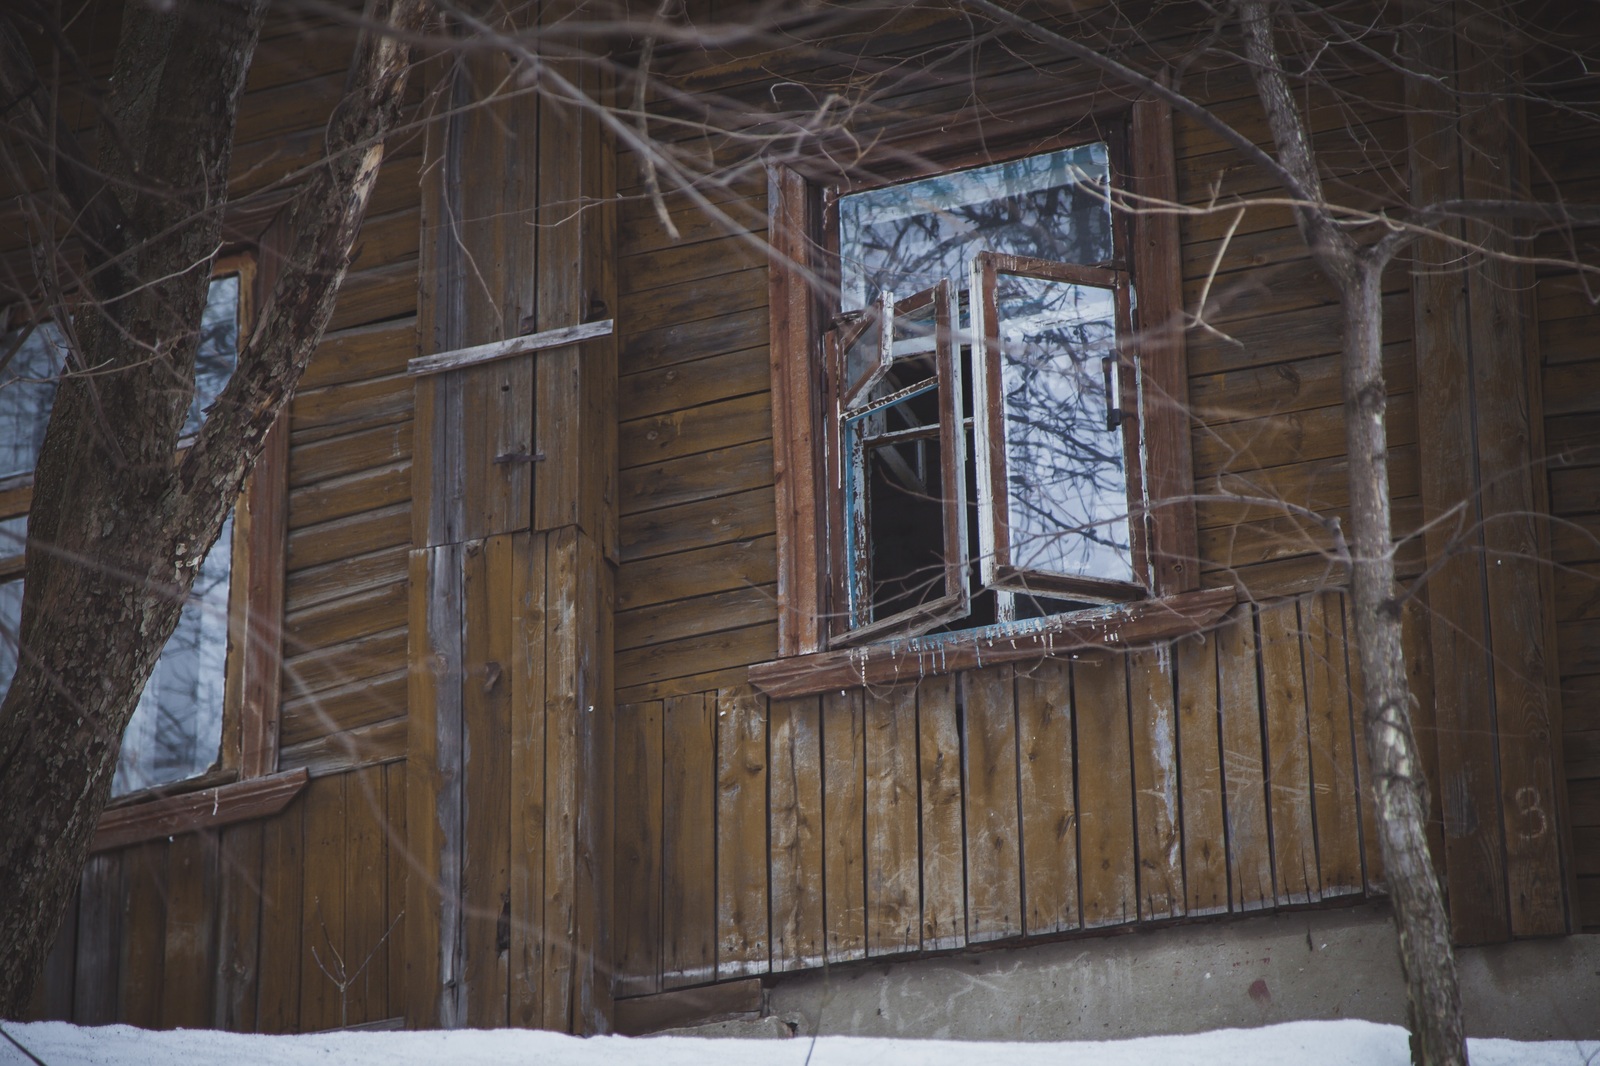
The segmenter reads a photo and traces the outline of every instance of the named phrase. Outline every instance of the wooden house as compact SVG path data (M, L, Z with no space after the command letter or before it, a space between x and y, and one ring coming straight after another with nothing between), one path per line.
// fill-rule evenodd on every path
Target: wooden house
M1110 930L1382 898L1346 581L1329 522L1347 504L1338 307L1283 205L1217 210L1275 187L1210 125L1062 48L1082 40L1154 72L1259 144L1269 139L1248 70L1196 46L1205 22L1178 5L1121 20L1115 5L1090 3L1024 31L955 4L818 7L769 25L693 0L685 13L609 26L564 3L515 11L503 25L546 42L536 75L507 49L440 50L417 70L412 123L392 140L334 319L238 511L221 756L208 774L108 809L36 1002L38 1017L281 1032L366 1024L642 1029L688 989L745 989L817 968L1080 937ZM1465 221L1390 269L1383 298L1392 493L1415 721L1434 798L1431 843L1461 945L1600 932L1599 359L1591 276L1562 261L1591 252L1585 231L1554 230L1529 244L1503 227ZM1440 66L1459 96L1354 50L1295 81L1333 197L1372 211L1456 197L1594 202L1599 179L1593 111L1508 95L1517 68L1561 69L1556 55L1447 25ZM284 176L314 161L351 52L347 30L285 9L269 20L242 106L233 166L241 257L267 258ZM1102 449L1101 468L1049 451L1052 432ZM27 478L0 484L0 522L27 512ZM94 7L73 31L104 45L117 19ZM27 276L26 234L5 227L5 261ZM1052 343L1074 351L1071 373L1025 356Z

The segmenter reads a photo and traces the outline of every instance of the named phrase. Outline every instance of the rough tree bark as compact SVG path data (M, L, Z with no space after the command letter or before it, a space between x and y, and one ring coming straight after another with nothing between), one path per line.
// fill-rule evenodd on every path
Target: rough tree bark
M383 154L384 137L398 119L409 67L408 39L421 29L427 0L372 0L346 92L328 124L325 159L285 209L286 252L230 380L192 447L178 460L178 438L194 386L194 365L211 264L221 242L233 125L267 0L222 4L127 4L93 159L52 116L46 92L34 73L18 14L0 12L0 103L9 114L7 151L30 152L81 243L85 269L67 330L71 350L35 473L16 674L0 711L0 1017L23 1012L74 887L111 787L122 735L204 557L214 542L271 425L286 405L330 315ZM67 324L67 307L55 307L57 323Z
M1288 87L1267 0L1242 0L1238 12L1246 53L1280 161L1297 183L1297 223L1316 263L1338 290L1343 320L1342 376L1350 486L1349 549L1355 641L1363 677L1364 732L1372 771L1379 841L1394 910L1401 962L1407 988L1413 1061L1428 1064L1464 1064L1467 1060L1459 991L1448 919L1426 840L1428 792L1412 729L1410 692L1401 634L1401 604L1396 587L1386 439L1386 389L1382 368L1382 272L1409 236L1392 230L1363 245L1338 226L1327 209L1309 136Z

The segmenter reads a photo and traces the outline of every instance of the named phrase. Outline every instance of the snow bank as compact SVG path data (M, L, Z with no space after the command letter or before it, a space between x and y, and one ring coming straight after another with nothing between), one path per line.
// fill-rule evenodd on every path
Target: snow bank
M1399 1027L1352 1020L1290 1023L1256 1029L1102 1042L978 1043L833 1037L766 1040L601 1037L582 1039L535 1031L368 1032L269 1036L186 1030L154 1032L126 1026L89 1028L60 1023L5 1024L4 1031L47 1066L134 1064L141 1066L198 1066L202 1064L298 1066L417 1066L537 1063L541 1066L858 1066L1220 1066L1408 1066L1408 1035ZM1600 1041L1532 1042L1477 1039L1468 1048L1474 1066L1590 1066L1600 1063ZM30 1060L11 1042L0 1038L0 1066L31 1066Z

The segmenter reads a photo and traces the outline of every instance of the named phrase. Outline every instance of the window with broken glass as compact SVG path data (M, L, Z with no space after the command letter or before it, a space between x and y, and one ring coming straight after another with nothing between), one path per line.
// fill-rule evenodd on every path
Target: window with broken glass
M222 765L234 547L233 522L231 515L201 566L174 631L155 666L124 737L113 785L114 796L195 779ZM7 333L0 350L10 356L0 373L0 699L7 690L17 667L27 513L32 479L58 383L67 367L68 345L57 323L23 324ZM185 439L196 433L234 370L240 333L241 273L230 273L211 282L196 361L195 387L183 430Z
M1026 158L831 196L825 204L827 225L837 243L839 310L822 342L828 388L824 439L829 567L833 585L832 644L1009 622L1144 598L1151 588L1144 556L1138 353L1129 344L1134 309L1125 224L1109 198L1117 178L1114 143L1099 141Z

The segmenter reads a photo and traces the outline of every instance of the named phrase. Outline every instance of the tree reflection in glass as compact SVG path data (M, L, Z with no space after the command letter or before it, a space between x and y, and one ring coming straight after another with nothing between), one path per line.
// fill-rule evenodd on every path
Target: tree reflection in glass
M1127 515L1127 483L1121 430L1110 425L1105 359L1115 359L1115 300L1113 291L1046 279L999 273L995 280L995 302L999 324L1008 490L1007 521L1014 568L1127 582L1133 581Z

